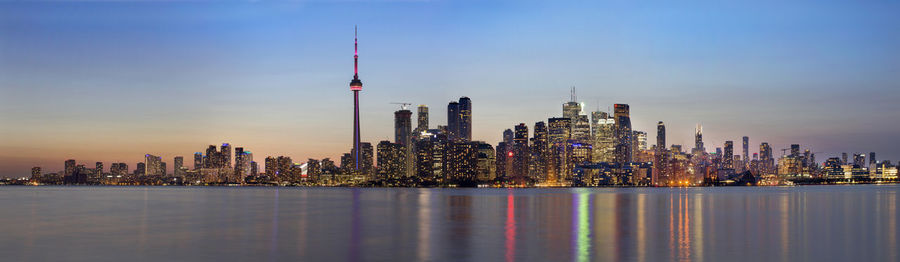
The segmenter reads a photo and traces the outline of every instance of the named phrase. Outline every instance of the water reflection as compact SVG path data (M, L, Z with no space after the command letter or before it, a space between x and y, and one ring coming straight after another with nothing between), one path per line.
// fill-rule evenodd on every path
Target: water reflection
M473 260L500 261L824 261L898 261L897 198L900 186L841 186L833 187L761 188L616 189L389 189L249 188L161 188L69 187L3 188L0 192L0 208L0 251L8 261L106 260L154 261L289 260L314 261L468 261Z
M505 257L507 262L515 261L516 239L516 230L515 207L515 200L513 190L509 188L506 199L506 209L505 232Z

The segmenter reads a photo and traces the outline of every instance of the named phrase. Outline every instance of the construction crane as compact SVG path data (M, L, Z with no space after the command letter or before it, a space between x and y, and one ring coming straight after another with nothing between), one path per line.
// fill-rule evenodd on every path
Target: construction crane
M389 104L396 104L400 105L402 111L403 110L407 110L408 106L412 105L410 104L412 103L400 102L392 102Z

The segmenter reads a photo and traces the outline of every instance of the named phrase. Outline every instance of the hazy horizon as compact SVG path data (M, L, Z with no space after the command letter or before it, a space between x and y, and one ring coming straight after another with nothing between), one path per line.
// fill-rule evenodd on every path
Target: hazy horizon
M148 2L140 1L0 2L0 158L0 177L28 176L33 165L51 173L61 170L66 159L76 159L79 164L126 162L132 170L146 153L162 156L171 171L173 156L184 156L189 167L194 153L224 142L252 151L262 170L265 156L289 155L297 162L328 157L336 160L351 148L352 94L347 86L352 77L353 27L359 25L360 77L365 85L360 94L362 141L393 140L394 102L429 105L431 128L446 124L446 103L465 95L473 100L473 139L496 145L503 130L525 122L531 131L535 122L560 115L573 85L586 111L607 110L615 103L630 104L633 129L648 132L648 144L655 144L657 120L667 123L667 143L692 148L695 124L703 124L706 150L713 151L727 140L735 141L735 154L741 154L741 136L750 136L750 153L759 151L759 142L770 142L777 158L792 143L817 153L817 163L844 152L877 152L877 160L900 160L900 144L893 135L900 133L900 93L900 3L863 3L854 1L721 3L712 1L631 3L627 2L435 1L194 1Z

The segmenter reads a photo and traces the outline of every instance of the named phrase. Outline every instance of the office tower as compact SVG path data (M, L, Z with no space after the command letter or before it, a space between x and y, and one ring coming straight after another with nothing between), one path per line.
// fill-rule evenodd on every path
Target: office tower
M657 151L662 151L666 149L666 136L665 125L663 121L659 121L657 125L657 141L656 139L657 144L656 145Z
M459 103L455 101L448 102L447 114L448 122L447 128L448 138L451 141L457 141L459 138L460 125L459 110Z
M103 174L103 163L101 162L96 162L95 165L95 175L99 177L99 176Z
M512 177L515 179L521 180L527 177L528 173L529 160L530 156L528 148L528 141L529 135L527 125L523 123L521 123L515 127L513 145L513 151L514 155L513 164L513 172Z
M869 155L869 164L872 165L876 164L877 162L875 156L875 152L870 152Z
M435 143L432 139L428 138L429 139L423 139L416 142L415 151L415 156L416 164L415 168L416 172L416 176L424 180L428 180L433 179L434 175L434 143Z
M743 148L742 155L742 161L743 159L742 165L746 168L749 164L750 155L749 154L749 137L747 136L743 136L742 139L742 150Z
M427 105L420 105L418 106L417 115L417 121L418 119L417 127L415 131L416 133L420 133L425 131L429 129L429 126L428 109Z
M195 152L194 155L194 160L193 169L195 170L199 170L201 167L202 169L202 164L203 156L201 152Z
M570 160L566 161L572 165L570 169L576 166L586 164L590 164L592 161L592 149L590 144L574 143L567 143L567 150L566 156L570 158ZM572 178L567 176L566 180L570 180Z
M458 138L463 141L472 141L472 107L471 100L467 97L461 97L458 102L459 106L459 124L459 131Z
M478 142L449 142L446 156L447 169L446 180L459 184L471 184L476 180L477 164Z
M220 154L223 160L222 159L223 165L219 167L222 167L227 168L231 168L233 167L231 153L232 155L232 146L228 143L223 143L220 148Z
M865 166L865 154L858 153L854 153L853 156L854 161L854 165L860 166L861 167Z
M733 145L733 141L726 141L724 147L724 155L722 156L723 164L724 169L734 169L734 164Z
M503 142L505 142L510 146L512 146L514 138L514 131L513 133L512 129L505 129L503 133Z
M599 111L594 111L591 116L591 125L593 142L592 143L594 152L592 158L594 162L614 162L614 155L616 142L615 135L615 119L609 117L608 113Z
M563 104L563 118L567 118L574 121L578 115L580 115L582 111L582 105L576 101L577 99L574 86L571 88L570 101Z
M841 179L845 178L844 171L842 167L843 163L839 158L834 157L828 159L825 163L823 169L824 169L826 178L831 179Z
M158 171L158 175L161 176L166 176L167 174L167 164L166 162L162 162L160 157L160 159Z
M162 170L162 164L161 157L149 154L145 154L145 168L143 173L148 176L164 175L165 170Z
M634 147L634 154L635 154L640 151L646 150L648 149L647 138L647 133L642 131L633 131L633 140L632 144Z
M800 157L800 145L798 144L791 144L790 147L790 156L796 158Z
M253 176L258 176L259 174L259 169L258 162L254 161L251 161L251 173L249 173Z
M402 110L395 111L395 138L394 143L406 146L410 144L412 135L411 132L411 118L412 112L403 108Z
M225 168L225 157L223 156L223 152L219 152L215 145L210 145L208 146L205 159L206 163L204 165L205 168Z
M591 138L591 128L590 121L587 115L576 115L571 124L572 126L572 139L577 141L580 143L592 143Z
M514 154L511 148L511 144L507 142L499 142L496 148L495 153L495 176L499 178L508 178L512 173L512 161Z
M554 183L559 181L561 179L560 172L561 170L565 170L566 167L563 162L565 158L566 141L571 140L571 120L568 118L550 118L548 121L548 151L547 166L548 172L546 180Z
M184 164L183 156L175 156L173 160L173 161L174 166L173 175L177 177L181 177L184 176L184 172L183 174L184 168Z
M35 181L36 181L40 180L41 176L41 167L33 167L31 170L31 176L30 180Z
M358 171L360 170L360 148L361 144L360 137L359 110L359 91L361 91L363 85L358 76L358 42L357 31L355 27L354 46L354 73L353 78L350 83L350 88L353 93L354 99L354 115L353 126L354 132L352 153L353 163L353 170Z
M64 176L71 176L75 174L76 162L74 159L69 159L65 161L64 168L65 169L64 172L65 172Z
M401 163L404 166L399 170L406 172L400 176L413 176L414 159L405 157L413 154L412 149L413 151L412 138L413 136L411 128L411 120L412 112L405 109L403 109L395 112L395 143L401 145L403 150L402 155L404 157L397 159L405 162Z
M693 154L701 154L706 152L706 150L704 146L702 135L702 126L698 123L695 130L695 146L693 150L692 151Z
M548 118L548 135L549 145L558 144L562 144L567 140L571 139L571 120L568 118Z
M614 104L614 115L616 122L616 138L615 161L621 164L632 162L632 153L633 149L632 138L632 131L630 117L630 110L628 104Z
M145 172L146 170L146 164L142 162L140 162L136 164L136 168L134 172L134 175L138 176L142 176L146 174Z
M496 154L494 148L489 144L482 142L478 142L477 148L476 163L476 176L477 180L482 181L488 181L493 180L496 172L495 167L496 158Z
M546 179L547 169L547 160L550 156L548 142L549 144L549 131L546 125L543 121L535 122L533 134L531 139L529 169L529 177L530 177L538 181L543 181Z
M374 174L374 149L370 142L361 142L360 145L361 152L359 153L360 157L359 169L358 169L356 174L364 177L368 179L372 178Z
M378 173L382 179L397 179L405 175L406 163L406 146L399 143L392 143L386 140L380 142L377 146L377 161Z
M236 159L234 168L235 180L243 181L249 176L254 175L251 169L251 162L253 162L253 155L251 151L246 151L241 147L237 147L235 154L235 159Z
M848 164L848 153L844 152L842 154L842 158L841 158L843 166L844 165Z

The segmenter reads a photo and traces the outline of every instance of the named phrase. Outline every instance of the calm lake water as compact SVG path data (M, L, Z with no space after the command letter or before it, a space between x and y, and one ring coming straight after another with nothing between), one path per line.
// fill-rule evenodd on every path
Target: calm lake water
M203 187L0 187L0 260L11 261L671 261L898 261L898 185L862 185L858 186L831 186L718 188L537 189L416 189Z

